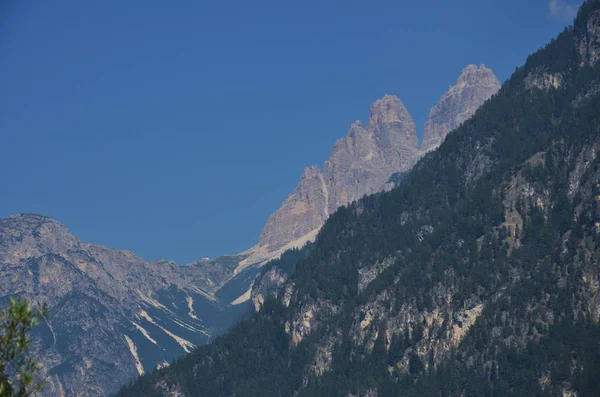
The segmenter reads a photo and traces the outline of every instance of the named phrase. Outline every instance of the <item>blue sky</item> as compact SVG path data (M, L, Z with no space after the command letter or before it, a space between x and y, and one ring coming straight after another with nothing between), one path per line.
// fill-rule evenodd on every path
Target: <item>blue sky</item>
M387 93L400 96L421 130L429 110L468 63L486 63L503 81L534 51L545 44L570 22L580 2L555 0L357 1L175 1L28 1L6 0L0 6L0 196L0 218L20 212L41 213L59 220L84 240L132 251L149 260L169 258L184 264L200 257L239 252L254 245L264 222L294 187L305 165L323 164L335 139L344 136L351 121L367 118L370 102Z

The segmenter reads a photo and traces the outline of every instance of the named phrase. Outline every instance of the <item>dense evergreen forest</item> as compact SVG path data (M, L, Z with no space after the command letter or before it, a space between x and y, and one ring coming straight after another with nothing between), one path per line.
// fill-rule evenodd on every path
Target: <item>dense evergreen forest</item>
M270 264L263 273L277 267L286 278L287 299L281 291L265 301L260 311L240 321L230 332L163 369L144 376L121 390L117 396L160 396L177 392L187 396L513 396L554 395L600 396L600 81L599 48L600 0L584 2L573 26L567 29L544 48L534 54L472 118L449 135L439 149L422 159L394 190L367 197L337 211L325 224L315 243ZM377 273L372 281L364 283L366 273Z

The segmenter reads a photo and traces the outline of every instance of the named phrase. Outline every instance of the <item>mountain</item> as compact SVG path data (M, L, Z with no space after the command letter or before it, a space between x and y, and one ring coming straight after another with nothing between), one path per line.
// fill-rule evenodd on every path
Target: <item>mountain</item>
M337 210L324 224L312 245L288 252L264 267L252 293L257 311L210 344L122 389L117 396L373 396L599 396L600 362L600 67L600 0L589 0L582 5L574 25L532 56L505 82L500 91L403 177L396 189L368 196Z
M394 96L386 95L371 105L371 114L368 125L365 129L359 121L354 122L350 128L346 137L338 140L334 146L322 173L316 165L305 169L297 186L282 205L267 221L261 233L258 245L251 250L251 254L246 263L250 263L272 258L289 248L301 246L315 238L318 231L329 216L339 207L366 195L379 191L392 173L411 168L418 158L418 143L415 124L400 99Z
M438 147L448 134L470 118L480 106L500 89L500 84L492 71L484 66L469 65L462 72L455 85L450 88L440 99L438 103L431 109L423 131L423 136L421 148L422 152L428 152Z
M241 254L202 259L183 267L169 261L146 262L132 253L85 243L74 236L60 223L42 216L23 214L0 220L0 305L14 294L24 295L34 302L48 302L51 315L36 332L35 352L43 361L43 374L48 377L48 393L59 395L105 395L139 374L151 371L205 343L231 326L234 320L249 307L250 289L262 265L290 249L301 247L313 240L329 216L339 208L363 197L389 188L390 176L409 171L424 153L419 149L415 125L399 97L387 95L372 104L370 119L365 127L358 121L353 123L346 136L336 142L322 171L316 166L306 167L297 186L278 211L269 218L261 234L258 245ZM474 109L487 99L478 95L477 85L484 84L480 74L490 80L491 70L471 66L464 70L486 71L459 78L461 89L475 93L447 105L463 107L447 115L465 114L464 108Z
M133 377L170 363L172 359L189 352L196 346L207 342L232 322L234 314L224 308L211 293L210 274L205 266L180 266L168 261L148 263L128 252L85 243L70 233L62 224L44 216L21 214L0 220L0 304L4 305L10 296L18 294L38 303L47 302L50 315L35 330L34 355L41 360L42 372L48 384L44 394L60 396L70 395L102 396L114 391Z
M327 218L339 208L363 197L390 188L388 182L393 175L409 171L425 153L436 148L450 131L456 128L473 115L476 110L501 87L492 71L484 66L469 65L462 72L456 84L449 89L431 111L424 132L422 145L419 149L416 126L401 100L397 96L387 95L372 104L369 121L365 128L360 121L353 122L345 138L337 140L322 171L314 165L305 169L298 184L279 209L269 217L260 235L258 244L240 255L243 259L237 269L236 274L252 265L261 265L280 255L288 249L299 247L314 239Z

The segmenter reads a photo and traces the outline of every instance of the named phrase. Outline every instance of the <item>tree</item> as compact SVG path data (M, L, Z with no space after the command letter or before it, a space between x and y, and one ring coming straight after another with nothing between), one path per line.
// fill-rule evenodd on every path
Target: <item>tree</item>
M411 352L409 356L409 373L412 375L418 375L423 369L423 364L420 358L415 352Z
M27 351L31 345L29 333L38 322L38 318L46 315L46 306L42 305L41 309L32 309L26 299L11 298L8 307L0 313L0 397L25 397L41 389L42 384L35 380L34 376L39 367L32 358L27 355Z

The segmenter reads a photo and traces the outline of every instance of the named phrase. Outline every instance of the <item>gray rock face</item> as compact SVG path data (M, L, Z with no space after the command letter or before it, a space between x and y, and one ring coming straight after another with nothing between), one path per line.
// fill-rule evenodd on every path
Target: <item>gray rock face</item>
M456 128L474 114L476 110L500 88L500 84L491 70L483 66L470 65L464 69L456 84L447 91L432 110L424 130L422 147L419 149L415 124L401 100L395 96L387 95L372 104L370 117L366 128L359 120L353 123L345 137L336 141L322 172L315 166L307 168L302 175L299 183L283 204L268 220L261 233L258 245L249 250L244 265L259 264L281 253L282 249L301 245L315 238L317 232L329 216L340 207L367 195L392 188L395 183L389 179L394 175L401 175L411 169L421 156L439 146L449 132Z
M492 71L484 66L469 65L462 72L455 85L450 88L440 99L437 105L432 108L424 128L421 150L425 152L436 149L443 141L449 132L457 128L464 122L470 118L480 106L500 89L500 84Z
M270 216L260 235L260 244L276 251L286 244L319 228L323 225L328 216L328 190L323 175L315 165L305 169L297 186L282 205L280 209Z
M374 193L379 191L393 173L409 170L419 158L416 127L410 115L399 98L387 95L372 104L369 122L367 127L363 128L360 122L355 122L351 127L346 137L337 141L333 148L329 159L324 166L324 173L329 192L328 210L331 214L339 207L361 198L365 195Z
M557 89L561 87L563 80L563 76L559 73L555 74L551 74L544 70L536 70L535 72L528 75L525 80L525 86L530 90L536 89L546 91L553 89Z
M273 296L277 297L279 292L289 276L283 272L278 267L274 267L268 270L265 274L261 276L257 283L253 286L251 294L252 305L255 311L260 311L261 308L265 300L268 296Z
M592 66L596 65L600 59L600 11L594 11L588 20L584 37L577 45L578 50L582 57L583 63Z
M141 373L150 371L208 341L216 324L209 320L219 318L223 309L209 292L204 270L197 265L180 266L168 261L148 263L128 251L116 250L82 242L59 223L49 218L35 215L17 215L0 220L0 305L4 305L10 296L19 295L38 303L47 302L51 315L34 330L34 354L41 360L42 373L48 383L44 395L69 396L103 396L115 391L129 380Z
M299 183L280 208L268 220L260 236L259 247L265 248L270 252L274 252L290 243L318 230L324 223L329 215L338 208L364 196L379 191L393 173L409 170L419 158L418 143L415 124L400 99L394 96L386 95L371 106L371 117L365 129L359 120L352 124L346 137L336 141L322 173L316 166L308 167L302 175Z

